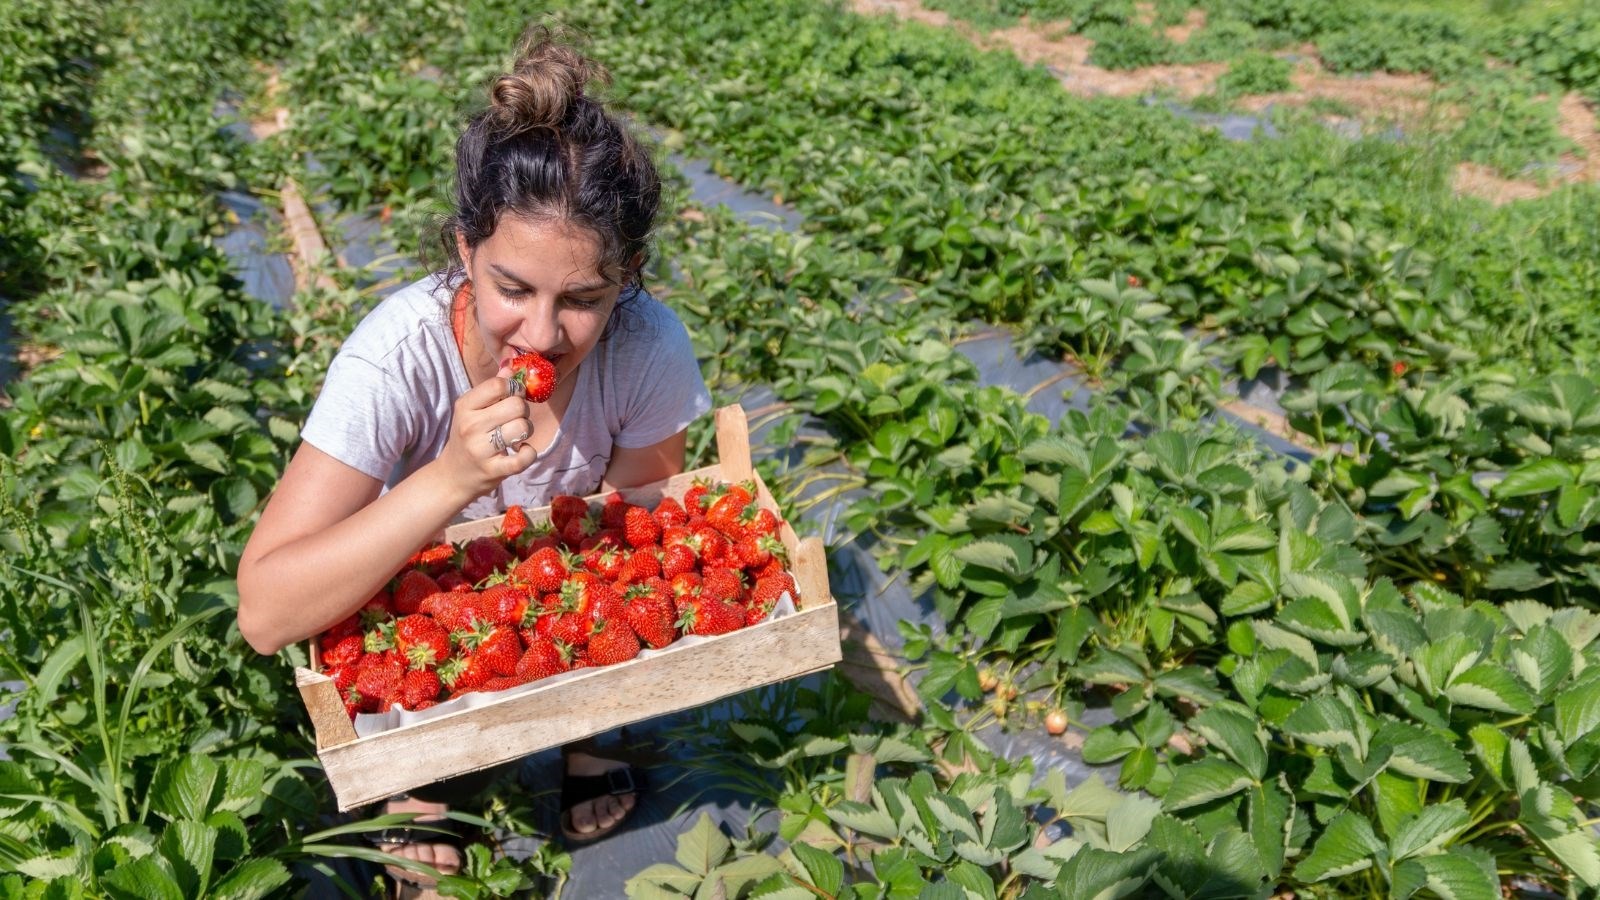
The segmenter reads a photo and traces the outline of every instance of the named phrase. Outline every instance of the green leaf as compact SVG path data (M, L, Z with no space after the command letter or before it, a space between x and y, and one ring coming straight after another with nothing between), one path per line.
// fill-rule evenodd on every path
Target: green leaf
M287 868L277 860L265 858L252 858L231 869L214 887L211 896L216 900L259 900L271 895L278 889L289 882L291 877Z
M1346 747L1356 754L1364 757L1367 749L1359 740L1352 715L1349 709L1333 697L1316 696L1303 703L1292 712L1282 725L1284 732L1305 743L1324 748Z
M1540 842L1561 862L1563 866L1591 888L1600 886L1600 846L1594 833L1586 829L1579 829L1554 837L1539 837Z
M230 461L225 451L213 441L206 440L184 444L183 449L186 455L199 466L221 474L227 474L231 469Z
M166 857L185 895L197 897L205 894L211 874L217 836L215 829L200 822L185 820L178 820L168 825L163 834L159 846L160 853Z
M1257 721L1254 717L1224 707L1210 707L1190 719L1190 727L1205 738L1209 744L1219 749L1245 770L1253 780L1259 781L1264 778L1267 770L1267 759L1264 735L1259 732Z
M1424 888L1430 890L1443 900L1498 900L1502 897L1495 859L1491 854L1477 847L1458 847L1449 853L1409 860L1397 866L1395 870L1394 896L1406 897Z
M1373 854L1384 848L1367 819L1359 813L1347 810L1339 815L1326 827L1309 854L1297 864L1293 876L1301 881L1316 882L1364 870L1373 864Z
M1548 457L1531 461L1507 472L1503 480L1494 486L1492 493L1499 498L1506 499L1550 492L1573 482L1575 477L1574 468L1569 464Z
M1132 896L1141 891L1161 858L1161 853L1151 848L1142 848L1124 853L1113 853L1086 846L1071 857L1063 867L1055 883L1062 896L1085 900L1109 900Z
M1465 804L1459 798L1427 806L1404 820L1390 843L1390 858L1396 861L1439 851L1453 838L1466 828L1470 820Z
M1122 852L1133 848L1147 835L1155 818L1161 811L1162 804L1156 799L1134 795L1127 796L1105 815L1106 849Z
M828 896L837 895L843 884L844 869L841 862L831 853L804 843L795 843L788 848L803 869L805 881Z
M703 882L704 876L687 871L679 866L663 863L648 866L626 881L625 888L628 898L679 897L691 896L693 891Z
M199 754L189 754L173 762L166 763L158 770L153 783L151 808L168 821L186 819L196 821L204 820L211 812L212 797L218 782L219 768L211 757Z
M1565 744L1572 745L1600 726L1600 673L1595 673L1560 691L1555 698L1555 716L1557 727Z
M732 844L711 819L708 813L703 812L696 824L679 838L675 859L685 869L697 875L704 876L726 859L732 848Z
M1280 773L1277 782L1254 786L1246 793L1246 811L1249 835L1266 873L1273 877L1282 870L1293 828L1295 811L1286 777Z
M1252 777L1238 765L1216 756L1209 756L1192 763L1175 767L1172 782L1162 802L1164 810L1175 811L1206 803L1239 792L1254 783Z
M117 900L185 900L185 895L165 859L156 854L151 854L116 868L100 877L100 887Z
M1457 704L1519 715L1531 714L1538 701L1511 672L1495 664L1485 663L1470 668L1451 681L1444 693Z
M1390 721L1382 725L1373 737L1372 745L1391 748L1389 767L1401 774L1433 781L1449 783L1464 783L1470 779L1470 768L1463 754L1436 733L1408 724Z

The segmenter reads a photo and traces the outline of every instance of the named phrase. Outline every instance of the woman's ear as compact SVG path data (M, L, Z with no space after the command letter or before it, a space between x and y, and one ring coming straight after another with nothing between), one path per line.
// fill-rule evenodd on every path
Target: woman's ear
M468 266L469 262L469 250L467 244L463 235L458 231L455 235L458 257L460 262L464 268Z

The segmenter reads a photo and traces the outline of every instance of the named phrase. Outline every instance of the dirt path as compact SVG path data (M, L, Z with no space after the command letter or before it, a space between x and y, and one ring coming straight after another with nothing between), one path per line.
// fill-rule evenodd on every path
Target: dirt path
M1212 91L1218 78L1227 70L1226 62L1162 65L1130 70L1106 70L1087 62L1094 43L1062 22L1032 23L1025 18L1016 25L988 32L940 11L927 9L917 0L850 0L851 8L863 15L887 15L955 31L983 49L1008 49L1026 63L1046 66L1070 93L1079 96L1139 97L1154 94L1189 100ZM1310 45L1297 49L1299 60L1292 78L1294 91L1241 98L1239 107L1258 114L1276 106L1300 106L1322 99L1349 111L1362 129L1393 127L1402 123L1415 129L1417 122L1446 121L1458 112L1440 108L1433 98L1438 85L1427 76L1387 73L1352 76L1335 75L1322 68ZM1545 180L1503 178L1486 166L1466 162L1458 165L1453 184L1458 194L1478 197L1497 204L1540 196L1563 184L1600 181L1600 140L1594 107L1577 94L1566 94L1559 103L1559 131L1577 146L1577 152L1564 155L1553 176ZM1203 14L1193 10L1183 23L1164 29L1170 40L1181 44L1205 24Z

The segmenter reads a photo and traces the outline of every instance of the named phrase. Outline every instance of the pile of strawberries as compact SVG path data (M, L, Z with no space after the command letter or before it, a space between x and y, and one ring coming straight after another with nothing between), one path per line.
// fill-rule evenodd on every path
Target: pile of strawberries
M595 511L584 499L564 494L553 499L548 522L531 523L520 506L507 510L499 534L421 549L393 579L357 611L319 636L322 672L335 680L350 714L424 709L467 692L501 690L578 668L609 665L633 659L643 648L663 648L684 635L721 635L766 619L783 593L798 594L777 532L782 520L754 501L754 483L715 484L696 478L680 502L666 497L653 510L626 502L614 493Z

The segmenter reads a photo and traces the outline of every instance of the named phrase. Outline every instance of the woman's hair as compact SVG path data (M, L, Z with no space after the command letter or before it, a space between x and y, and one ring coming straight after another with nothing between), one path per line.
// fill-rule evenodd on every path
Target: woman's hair
M648 149L589 92L591 84L611 82L602 66L578 52L570 40L542 25L533 25L523 34L512 70L497 77L489 91L489 106L473 115L457 141L453 211L438 228L448 262L446 283L456 283L465 265L457 251L457 234L472 249L490 237L506 214L534 220L566 222L588 229L599 241L601 275L623 272L625 301L638 291L637 277L646 256L661 193L660 178Z

